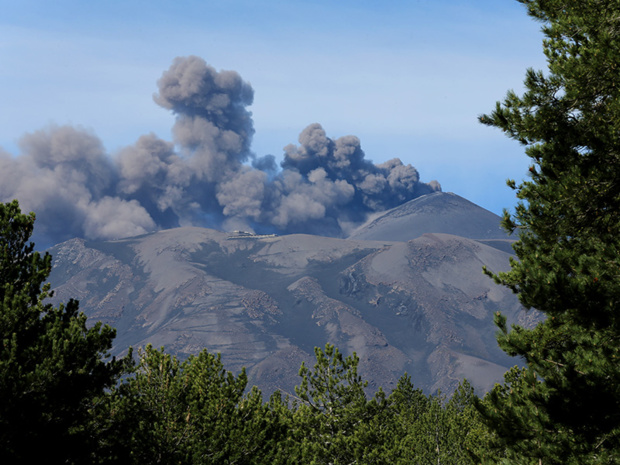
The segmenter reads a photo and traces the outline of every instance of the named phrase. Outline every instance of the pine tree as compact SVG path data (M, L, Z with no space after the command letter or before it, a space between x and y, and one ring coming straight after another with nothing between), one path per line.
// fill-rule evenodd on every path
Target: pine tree
M298 441L297 455L291 463L328 464L377 463L375 450L379 445L376 440L380 432L380 425L373 422L386 407L385 396L382 390L377 391L373 399L368 400L364 391L367 384L357 372L359 359L355 353L351 356L344 357L338 349L328 343L324 350L315 347L316 362L312 370L302 364L299 374L302 379L301 384L294 389L301 402L296 408L293 417L293 427L296 433L294 441Z
M473 388L465 379L457 388L450 398L440 393L426 397L421 390L414 388L409 376L405 374L399 381L397 386L388 399L391 413L391 431L387 440L395 443L388 448L385 462L400 465L415 463L433 465L438 464L453 465L476 464L475 456L480 454L485 435L482 421L475 408Z
M224 369L220 356L211 354L205 350L182 361L161 349L157 350L148 344L140 353L140 359L135 372L111 393L107 410L110 424L117 429L110 446L119 463L153 464L160 463L217 464L249 464L272 463L271 458L276 452L277 439L282 432L278 425L279 419L268 406L263 404L260 391L255 387L244 395L247 379L244 369L237 377Z
M482 123L499 128L526 147L525 152L532 162L529 179L519 184L509 181L520 200L512 216L505 211L503 225L511 232L517 232L519 239L514 248L518 260L512 260L510 272L495 274L496 281L512 289L526 308L534 308L544 313L546 319L532 330L514 326L509 330L505 316L496 315L500 345L508 354L522 357L527 365L523 370L515 369L507 373L504 386L497 386L488 396L482 410L495 431L496 445L504 451L506 463L615 463L620 461L620 217L620 2L605 0L517 0L527 7L528 14L542 23L545 37L543 45L548 65L547 72L527 70L524 95L520 96L511 91L492 113L479 117Z
M79 312L78 302L72 299L65 305L55 307L43 301L51 294L49 284L44 284L51 270L51 255L34 252L34 244L28 242L33 230L35 214L22 214L17 201L0 205L0 463L37 463L41 456L45 456L45 463L93 463L101 440L101 432L94 426L92 413L107 388L112 387L125 368L125 362L107 358L115 333L112 328L98 324L87 329L85 315Z

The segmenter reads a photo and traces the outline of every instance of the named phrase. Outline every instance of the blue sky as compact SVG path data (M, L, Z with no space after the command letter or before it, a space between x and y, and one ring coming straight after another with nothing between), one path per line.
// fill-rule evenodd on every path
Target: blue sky
M297 142L298 134L310 123L320 122L331 139L351 134L359 137L367 157L377 163L396 157L418 168L422 181L438 180L445 191L455 192L496 213L515 204L514 193L505 186L506 178L522 179L529 163L521 147L496 130L479 125L477 115L490 111L509 89L521 90L526 67L544 68L540 27L527 16L522 5L513 0L321 1L136 1L0 1L0 147L14 155L19 154L18 141L23 134L54 124L74 124L92 130L103 142L111 155L150 131L169 141L174 116L152 102L157 80L176 56L198 55L217 69L235 70L254 87L253 117L256 132L252 147L257 155L273 154L280 159L284 145Z

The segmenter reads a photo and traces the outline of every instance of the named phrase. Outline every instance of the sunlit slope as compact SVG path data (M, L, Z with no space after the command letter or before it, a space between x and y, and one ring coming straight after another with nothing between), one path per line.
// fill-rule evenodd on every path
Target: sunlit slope
M205 348L221 354L229 370L237 371L246 366L252 382L268 393L276 389L292 392L301 361L313 361L313 348L331 341L347 353L356 351L361 359L361 371L374 389L383 386L388 391L406 370L423 389L449 391L465 376L481 391L500 379L504 369L516 363L497 348L492 314L500 309L512 319L526 322L528 317L512 294L481 274L484 263L495 271L508 268L508 254L470 239L446 234L428 234L408 242L349 240L308 235L231 239L227 233L201 228L179 228L119 241L91 242L75 239L53 247L54 265L51 281L58 300L80 299L81 307L93 321L101 320L118 328L114 354L151 342L183 356Z
M507 234L500 228L500 217L453 193L436 192L431 194L424 195L376 216L349 234L349 239L371 240L407 241L428 233L446 233L472 239L507 240Z

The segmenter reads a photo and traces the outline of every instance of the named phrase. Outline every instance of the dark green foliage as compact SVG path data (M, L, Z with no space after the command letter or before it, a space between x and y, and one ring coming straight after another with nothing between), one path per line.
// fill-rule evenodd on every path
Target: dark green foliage
M56 308L43 302L50 295L49 286L43 284L51 271L51 257L34 252L34 244L27 242L33 230L34 214L22 214L16 201L0 205L0 400L0 463L35 463L45 450L45 463L76 463L93 461L101 440L101 433L92 422L92 412L106 389L113 386L124 368L124 361L106 360L115 334L112 328L98 324L91 328L86 328L86 318L78 309L78 302L73 300Z
M460 465L477 463L475 457L483 453L481 448L487 434L475 407L473 387L465 380L450 398L440 394L426 397L420 389L415 389L409 377L405 375L399 381L397 387L388 398L392 415L389 422L391 430L389 437L394 443L387 452L386 456L392 464L449 464Z
M377 441L380 425L374 424L373 420L386 405L384 393L380 390L371 401L367 399L364 389L368 384L358 374L357 370L359 359L355 354L345 358L340 351L331 344L327 344L324 350L315 347L316 362L312 371L302 364L299 374L302 379L301 384L294 389L301 402L296 406L293 416L294 428L297 432L299 463L326 464L371 463L367 457L377 446Z
M278 434L278 429L274 425L273 414L268 405L264 405L259 391L255 388L244 396L247 380L244 370L236 377L224 369L219 354L215 356L205 350L182 361L148 345L140 355L140 361L134 374L118 387L110 396L110 419L118 428L114 446L123 463L247 464L266 463L273 452L272 436Z
M474 464L476 456L483 455L482 446L486 440L487 433L475 408L473 388L465 380L450 399L443 395L427 396L414 387L407 374L400 379L396 388L387 398L381 389L369 400L364 393L365 383L357 373L358 359L356 355L345 357L331 345L327 344L325 350L315 349L317 361L312 371L302 365L300 372L302 383L295 389L302 403L296 405L289 423L294 441L289 445L288 458L295 458L288 463L331 464Z
M108 396L101 420L102 428L116 433L107 436L106 453L115 463L248 464L410 464L475 464L473 456L480 453L486 434L473 403L473 388L465 381L450 399L440 395L428 397L414 387L407 375L403 376L390 396L386 397L381 390L369 400L364 392L366 382L357 374L358 356L344 357L334 346L327 344L324 350L315 348L317 360L312 371L303 364L300 370L301 381L293 401L277 392L264 404L258 390L254 388L245 394L246 379L244 371L236 377L224 370L219 357L203 352L184 361L149 346L142 352L136 371Z
M528 365L525 370L513 370L506 375L506 383L492 391L481 408L496 433L496 447L505 453L510 463L615 463L620 461L620 315L618 311L620 300L620 68L620 2L605 0L519 0L533 17L543 23L544 47L549 69L547 73L528 70L525 81L526 91L521 97L511 91L491 114L480 117L482 123L497 127L526 146L526 153L531 158L530 179L518 185L511 182L521 200L513 217L505 213L504 224L509 231L519 231L519 240L514 247L518 260L513 260L511 271L497 274L494 279L515 291L524 305L544 312L547 319L532 330L514 327L509 331L504 317L497 314L496 321L500 329L499 344L508 354L522 356Z

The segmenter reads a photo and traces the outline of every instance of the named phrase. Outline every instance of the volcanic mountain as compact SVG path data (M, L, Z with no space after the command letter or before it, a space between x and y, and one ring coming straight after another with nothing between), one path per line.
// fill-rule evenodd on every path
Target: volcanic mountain
M429 392L450 392L465 376L481 393L489 389L516 360L508 357L496 346L493 314L501 310L511 321L530 326L537 320L536 314L525 312L512 292L496 285L481 272L483 264L495 272L509 268L510 239L499 230L499 217L453 194L435 193L414 200L373 219L345 239L299 234L282 236L241 234L192 227L172 229L116 241L93 242L75 238L51 248L55 264L50 278L57 302L77 298L91 321L102 321L118 328L114 354L124 353L129 346L140 347L150 342L182 357L204 349L221 353L226 367L235 372L246 366L251 382L267 393L279 389L290 394L299 382L297 375L301 362L313 364L313 348L331 342L346 353L356 352L360 358L360 372L375 390L380 386L389 391L404 372L409 372L415 384Z
M382 213L378 214L349 234L349 239L406 241L430 232L451 234L473 239L492 239L507 240L506 232L501 229L498 216L453 193L437 192L421 196L397 207Z

